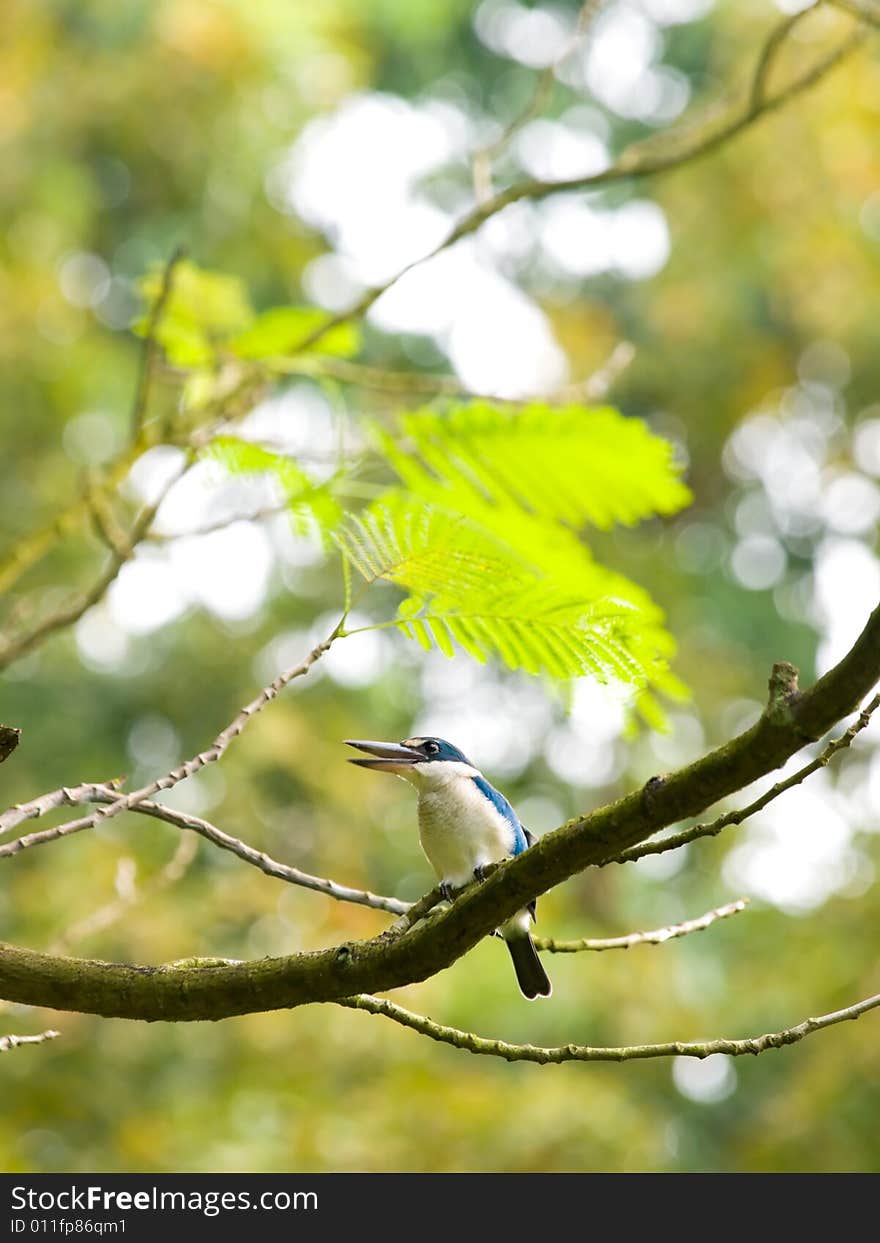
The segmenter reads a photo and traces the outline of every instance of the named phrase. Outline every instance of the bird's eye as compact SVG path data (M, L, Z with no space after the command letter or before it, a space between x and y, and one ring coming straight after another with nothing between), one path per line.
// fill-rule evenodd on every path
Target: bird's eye
M440 749L439 744L433 740L429 740L424 743L423 748L426 755L434 755L438 753Z

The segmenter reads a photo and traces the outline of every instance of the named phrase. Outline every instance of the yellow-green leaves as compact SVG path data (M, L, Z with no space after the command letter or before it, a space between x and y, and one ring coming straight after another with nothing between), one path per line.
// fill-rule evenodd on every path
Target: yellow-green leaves
M436 494L436 484L441 484L449 502L467 510L474 497L501 505L512 503L534 514L578 528L588 523L604 530L617 523L631 525L654 514L673 514L692 500L673 455L673 445L653 433L642 420L626 417L613 408L553 407L535 403L520 409L477 402L440 412L429 408L405 415L401 421L402 444L384 436L382 446L395 470L412 491Z
M324 332L312 347L308 343L332 317L321 308L294 306L273 307L257 315L251 304L243 282L236 277L203 269L188 260L174 265L169 292L155 326L155 338L170 362L181 369L194 370L210 367L225 357L261 362L271 370L272 363L306 351L348 357L360 349L360 331L352 324L337 325ZM155 306L163 287L163 273L159 270L145 277L139 287L149 309L133 326L135 332L144 336L148 329L151 309Z
M198 368L212 364L219 342L242 330L253 320L253 312L243 283L236 277L204 270L184 259L176 264L172 274L170 291L161 311L155 330L155 338L172 364L185 369ZM148 307L148 314L140 318L132 327L138 335L145 335L149 322L149 312L160 296L163 283L163 273L159 270L144 277L140 283L140 289Z
M682 689L667 667L675 646L664 626L662 613L643 589L594 559L578 533L587 525L605 528L679 510L690 500L671 446L642 423L609 408L502 407L480 402L444 410L424 409L404 415L396 429L376 431L379 450L402 484L341 527L336 537L351 566L369 583L382 578L406 591L394 624L426 648L435 646L450 657L458 646L478 660L500 659L506 666L563 680L588 675L603 681L615 679L639 688L638 710L655 726L663 714L651 690L674 695Z
M564 576L551 577L521 549L464 517L391 492L356 518L350 516L335 537L351 565L369 584L383 578L408 592L398 611L395 625L426 648L435 645L449 657L457 645L481 662L494 657L512 668L562 679L591 675L605 682L612 678L644 687L662 667L669 646L655 607L631 583L575 553L570 583ZM611 594L614 588L629 589L632 599Z
M287 306L272 308L257 316L248 328L228 343L228 348L240 358L269 360L303 352L317 350L324 354L346 357L356 354L360 347L360 336L356 327L350 323L337 325L327 330L313 347L304 344L331 319L329 313L316 308Z

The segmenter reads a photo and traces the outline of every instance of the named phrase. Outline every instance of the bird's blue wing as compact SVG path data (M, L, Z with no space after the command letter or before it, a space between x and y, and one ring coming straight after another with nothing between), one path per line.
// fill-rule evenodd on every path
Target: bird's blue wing
M513 837L511 856L515 856L523 852L529 844L527 833L507 799L484 778L481 776L472 778L483 795L487 798L510 825Z

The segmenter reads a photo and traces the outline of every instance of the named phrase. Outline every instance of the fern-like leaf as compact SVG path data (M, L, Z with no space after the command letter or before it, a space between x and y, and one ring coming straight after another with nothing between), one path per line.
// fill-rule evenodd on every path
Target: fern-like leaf
M639 592L624 580L594 564L581 546L580 572L571 583L550 579L493 531L482 528L468 519L391 492L356 518L350 516L335 536L346 558L368 584L383 579L407 591L393 624L427 650L434 646L450 657L456 645L481 662L495 657L511 668L546 674L560 680L589 675L603 681L614 678L642 688L663 665L663 643L656 642L657 612L646 598L646 611L636 601L609 594L609 585L629 587L633 596Z
M473 503L487 500L500 505L515 505L535 515L579 529L588 523L605 530L618 522L629 526L651 515L674 513L690 502L691 494L682 481L671 443L657 436L639 419L625 417L614 409L572 406L560 409L536 403L518 410L480 402L443 411L424 409L403 416L401 427L404 443L380 432L381 449L410 491L434 500L438 484L442 487L447 507L468 513Z

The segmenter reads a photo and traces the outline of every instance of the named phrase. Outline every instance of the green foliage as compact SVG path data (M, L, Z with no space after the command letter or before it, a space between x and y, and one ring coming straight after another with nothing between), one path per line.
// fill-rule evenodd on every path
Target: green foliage
M319 307L279 306L255 314L245 286L238 277L201 268L190 261L181 261L174 266L170 291L163 304L153 333L171 363L188 371L213 366L224 352L246 361L262 361L271 367L271 361L315 348L319 353L347 357L357 353L361 345L358 327L347 323L328 330L313 347L303 345L332 317ZM148 310L133 324L133 330L143 337L149 330L151 314L162 294L165 277L163 268L157 268L140 281L140 290Z
M187 369L210 365L214 360L217 343L229 335L243 330L254 318L243 282L235 276L203 270L190 261L182 261L175 265L170 292L163 306L154 336L172 364ZM149 310L132 327L138 335L145 335L149 327L150 313L161 295L165 272L160 268L143 278L139 287Z
M591 675L604 682L612 678L642 687L660 672L672 643L659 626L655 609L612 594L610 589L626 581L594 564L575 540L571 582L546 575L522 547L508 542L464 516L392 491L357 517L350 517L336 536L344 554L369 585L381 578L407 590L394 624L427 649L434 645L451 658L455 643L476 659L498 658L509 667L562 679ZM589 595L585 590L589 565Z
M605 527L679 509L691 498L673 458L671 445L613 409L551 408L537 403L519 411L481 402L440 412L428 408L402 416L398 436L379 429L376 434L381 453L404 484L344 526L338 538L346 558L368 583L384 578L407 591L395 623L407 636L452 656L455 643L478 660L497 657L510 667L562 680L587 675L603 681L615 679L641 689L639 714L655 728L663 725L662 707L646 687L680 698L686 691L667 666L675 647L661 613L645 591L620 574L596 562L573 528L588 522Z
M325 482L317 483L288 455L272 451L252 442L228 436L221 436L214 439L206 451L207 455L232 475L269 474L277 481L285 497L293 520L298 529L304 532L311 528L323 534L332 530L340 520L342 511L334 492L338 475Z
M227 343L229 349L241 359L266 360L317 350L323 354L350 357L360 350L360 331L351 323L341 324L330 329L312 346L302 345L330 319L330 314L317 308L289 306L272 308L260 314L246 330Z
M606 530L616 523L631 525L654 514L673 514L691 502L691 494L680 478L671 443L653 434L641 420L625 417L615 409L569 406L561 409L535 403L519 410L480 402L444 410L423 409L403 417L400 427L409 447L401 452L389 437L382 437L383 449L404 482L416 493L438 495L436 484L442 484L449 505L467 512L475 494L499 504L514 503L536 515L578 528L587 523Z

